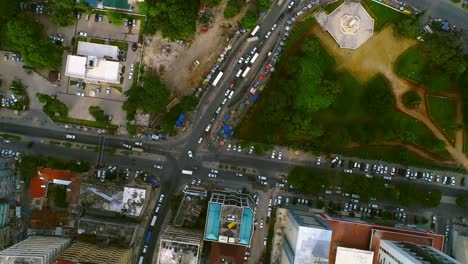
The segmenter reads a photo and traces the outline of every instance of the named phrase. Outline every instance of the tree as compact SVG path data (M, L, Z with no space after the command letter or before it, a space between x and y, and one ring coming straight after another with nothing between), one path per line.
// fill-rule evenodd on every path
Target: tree
M249 30L253 29L256 25L257 21L259 17L257 13L251 10L249 10L242 19L241 22L242 28Z
M425 191L423 196L422 194L422 199L421 201L422 205L426 207L431 208L437 207L440 203L442 196L442 192L439 190L431 190L433 191L426 192Z
M55 184L51 189L48 194L49 197L52 197L52 199L54 202L55 206L59 207L60 208L64 208L68 207L68 203L66 199L66 194L67 190L66 186L60 185Z
M127 112L127 115L131 115L135 113L139 109L140 109L147 113L155 113L164 111L166 107L169 102L170 92L162 81L159 77L155 76L155 77L144 77L143 87L133 87L124 94L129 98L123 105L123 109Z
M231 18L240 13L241 10L245 3L245 0L229 0L227 5L225 9L224 10L224 17L227 18Z
M397 32L401 35L405 37L414 38L416 38L419 32L420 18L419 16L413 16L415 15L411 16L405 16L401 19L397 21L395 25L396 27Z
M426 39L421 45L422 50L423 50L429 59L431 63L439 66L454 76L458 77L465 71L467 67L467 63L464 57L463 45L462 45L460 40L456 36L452 34L443 34L438 33L434 34L431 34L430 38Z
M63 27L69 26L74 24L76 19L74 14L71 9L64 8L59 6L55 6L57 7L53 8L49 15L50 20L55 24L58 26Z
M115 11L108 11L107 14L108 17L110 22L113 24L118 25L122 25L124 21L124 16L122 14Z
M27 187L29 184L32 178L37 172L37 170L40 165L40 160L37 158L33 156L23 156L18 166L18 170L22 179L25 181Z
M465 197L460 196L456 198L456 204L461 207L466 207L468 205L467 201Z
M410 109L412 109L416 108L420 105L421 101L421 99L419 95L414 91L407 91L403 96L403 102L406 107Z
M269 0L257 0L257 8L259 11L260 12L264 12L268 11L269 7L270 9L271 1Z
M208 7L214 7L220 4L221 0L202 0L201 2L205 4Z
M293 169L288 176L288 183L298 188L302 192L306 194L322 192L325 188L321 186L329 186L329 179L324 175L315 171L310 170L303 167L298 166Z
M106 117L104 110L103 110L98 106L90 106L88 110L89 112L94 118L97 122L101 122L104 123L108 121L108 120Z
M67 117L69 109L68 108L64 103L57 99L45 94L37 93L36 96L38 98L39 102L44 103L43 110L48 116L52 117L54 116Z

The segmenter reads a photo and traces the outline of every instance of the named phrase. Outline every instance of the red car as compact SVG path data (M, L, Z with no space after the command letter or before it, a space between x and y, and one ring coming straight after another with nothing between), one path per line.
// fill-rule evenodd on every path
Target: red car
M234 79L230 84L230 86L228 87L232 88L236 85L236 81Z

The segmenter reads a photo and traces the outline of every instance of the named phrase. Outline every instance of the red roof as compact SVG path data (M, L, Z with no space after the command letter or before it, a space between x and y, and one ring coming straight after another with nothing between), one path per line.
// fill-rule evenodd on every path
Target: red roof
M223 258L230 261L230 263L235 264L244 264L244 258L246 247L215 242L212 242L210 252L207 263L220 263L220 260Z
M418 230L406 228L384 226L362 222L355 222L350 220L334 219L322 214L319 214L330 226L333 232L331 241L329 263L331 264L335 263L336 251L337 246L341 246L366 250L370 250L374 251L374 264L377 260L379 247L381 239L395 241L399 241L410 242L421 245L427 245L442 251L444 239L443 235L437 234L430 230Z
M59 180L72 181L75 175L69 171L57 170L45 168L39 170L37 174L32 178L30 186L29 194L31 199L45 197L45 187L40 187L45 185L48 183L53 183L54 180Z

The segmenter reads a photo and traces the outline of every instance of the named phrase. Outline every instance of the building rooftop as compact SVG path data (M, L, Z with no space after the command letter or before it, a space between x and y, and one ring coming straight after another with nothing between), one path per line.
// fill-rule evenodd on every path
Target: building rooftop
M418 244L431 246L439 250L443 249L444 235L437 234L430 230L419 230L410 228L394 227L385 226L361 222L357 222L350 220L338 219L330 217L324 214L317 214L321 217L328 223L332 231L332 239L330 247L330 262L331 264L335 263L336 247L340 246L365 250L370 250L374 251L374 261L376 260L381 239L409 242Z
M338 264L372 264L373 262L374 251L362 250L356 249L343 247L338 247L337 250L336 258L335 263Z
M254 204L251 197L247 194L222 192L214 192L212 195L208 206L207 219L205 227L205 238L206 240L237 244L249 246L252 235L253 227L253 206Z
M190 264L197 264L200 257L203 236L203 232L200 230L170 226L168 226L164 231L161 236L161 240L160 245L158 256L158 263L163 264L170 264L174 263L174 258L181 261L177 263Z
M126 264L131 262L132 252L132 247L123 247L112 245L103 245L105 246L80 241L76 241L67 249L61 254L57 258L54 264L82 263L91 263L114 264Z
M373 19L359 2L346 1L326 17L325 21L321 22L323 28L328 31L338 44L342 48L355 49L359 47L373 35L374 20Z
M113 244L124 246L129 246L132 244L135 235L137 231L137 224L119 219L111 219L88 216L86 216L79 219L77 233L80 235L96 235L96 243Z
M90 56L94 56L98 58L104 58L109 59L118 60L119 49L118 46L117 46L102 44L93 43L89 42L79 41L78 44L77 51L77 55L83 56L85 57Z
M237 245L226 244L220 243L212 243L211 246L210 253L208 257L207 263L221 263L240 264L244 264L244 256L246 251L246 247ZM222 261L224 258L224 262Z
M197 221L200 221L200 214L206 210L207 198L207 191L205 190L193 188L189 188L184 192L184 196L180 205L173 223L174 226L185 227L191 227L195 225Z
M119 62L113 61L107 61L107 60L91 56L86 57L73 55L68 55L67 58L65 73L66 76L77 78L84 79L90 82L106 82L120 84L120 74L122 66Z

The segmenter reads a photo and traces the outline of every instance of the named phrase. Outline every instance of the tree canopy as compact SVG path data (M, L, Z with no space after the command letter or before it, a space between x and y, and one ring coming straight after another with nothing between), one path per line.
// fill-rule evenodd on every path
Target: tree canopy
M132 117L138 109L140 109L147 113L155 113L165 111L166 106L169 102L170 96L170 91L166 87L162 80L158 76L150 77L146 76L148 77L144 77L143 86L133 87L124 94L129 98L123 105L123 109L127 112L129 119L134 119L130 117Z
M463 47L460 40L454 34L450 34L434 33L436 34L431 34L429 38L424 41L421 45L421 47L426 54L430 61L432 63L439 66L444 70L453 75L459 77L467 68L467 63L464 57Z
M139 3L140 12L148 16L142 32L148 35L153 35L158 30L162 31L163 36L172 40L184 39L185 40L189 39L195 32L198 9L200 1L198 0L159 0L161 1L143 2Z
M88 110L90 114L94 117L97 122L101 122L104 123L108 121L108 120L106 117L104 110L103 110L98 106L90 106Z
M240 13L241 10L245 3L245 0L229 0L227 5L225 9L224 10L224 17L227 18L231 18Z
M242 27L243 28L247 30L249 30L253 29L256 25L259 17L257 13L251 10L249 10L242 19L241 21Z
M421 97L414 91L407 91L403 96L403 102L406 107L411 109L415 108L419 106L421 102Z

